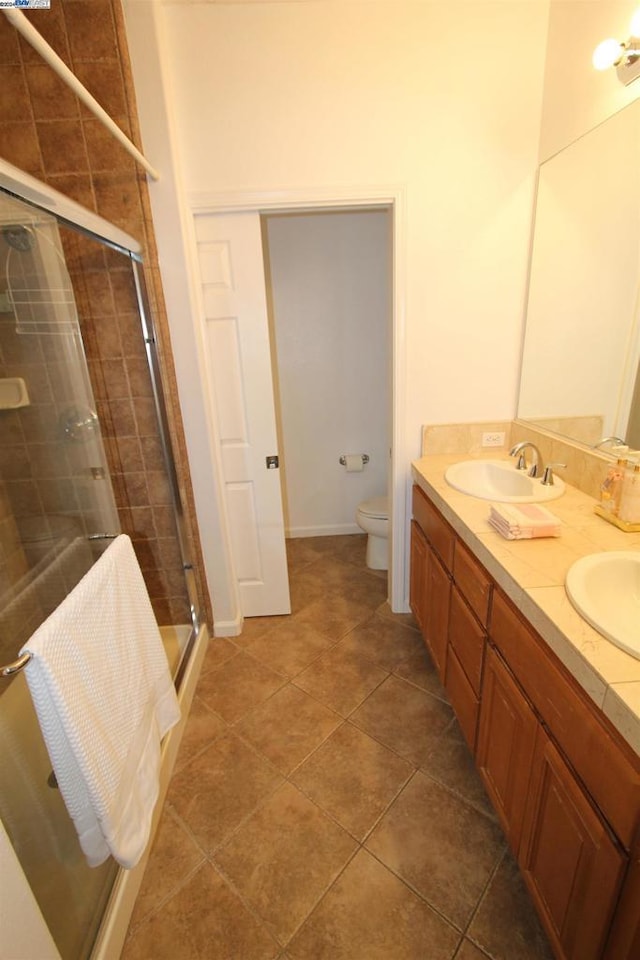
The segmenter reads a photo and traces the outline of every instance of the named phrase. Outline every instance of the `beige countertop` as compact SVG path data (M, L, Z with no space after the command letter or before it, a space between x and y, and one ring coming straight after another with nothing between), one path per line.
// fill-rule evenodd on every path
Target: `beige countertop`
M562 537L512 541L503 538L488 523L490 502L463 494L449 486L444 478L445 469L455 462L475 458L459 454L425 456L412 463L413 478L440 510L462 540L467 544L487 570L630 745L640 754L640 661L619 648L598 633L576 611L566 595L564 584L568 569L581 556L606 550L640 549L640 534L622 532L593 513L595 500L569 484L560 498L544 504L561 522ZM501 459L494 455L486 459Z

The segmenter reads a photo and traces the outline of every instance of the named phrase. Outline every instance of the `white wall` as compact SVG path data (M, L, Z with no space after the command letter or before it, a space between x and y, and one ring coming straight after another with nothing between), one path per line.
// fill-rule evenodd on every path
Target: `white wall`
M628 39L630 18L638 7L638 0L551 0L540 145L540 159L545 160L639 96L640 79L627 87L619 81L615 69L596 71L591 64L592 52L601 41L610 37L623 41Z
M276 349L283 450L281 469L285 491L285 524L288 537L360 532L354 520L359 501L387 492L390 434L390 315L391 239L389 214L385 211L362 211L267 217L268 256L274 340ZM363 472L349 473L339 463L340 455L365 452L371 457Z
M421 425L428 422L510 418L515 412L534 175L537 159L548 0L369 0L312 0L308 2L212 3L124 0L144 147L163 174L150 191L203 549L218 616L215 632L233 632L239 609L229 562L228 538L215 475L215 443L206 382L197 377L202 347L190 315L197 303L193 236L189 237L189 208L209 209L246 204L249 195L283 202L318 197L394 199L396 358L392 554L391 598L395 609L406 609L408 487L410 460L420 452Z
M176 125L175 133L187 193L298 190L350 185L402 184L407 189L406 276L407 433L412 454L418 454L421 423L508 417L514 413L533 180L537 154L547 9L545 2L408 2L337 2L163 5L168 47L163 53L170 78Z

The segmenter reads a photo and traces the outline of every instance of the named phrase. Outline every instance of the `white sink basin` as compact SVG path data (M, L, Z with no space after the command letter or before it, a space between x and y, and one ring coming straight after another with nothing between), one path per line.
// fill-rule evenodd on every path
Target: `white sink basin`
M449 485L461 492L483 499L499 502L521 503L550 501L559 498L564 492L566 486L560 478L554 477L554 485L542 485L540 478L530 478L525 471L516 470L515 461L495 460L470 460L457 463L449 467L445 473L445 479Z
M575 562L567 573L565 587L568 597L580 615L609 640L640 660L640 549L624 551L606 552L588 555Z

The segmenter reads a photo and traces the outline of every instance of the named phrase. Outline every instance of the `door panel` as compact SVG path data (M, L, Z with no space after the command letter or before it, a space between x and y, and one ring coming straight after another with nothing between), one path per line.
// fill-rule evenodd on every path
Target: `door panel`
M195 222L208 359L210 367L234 565L239 588L244 616L260 616L290 613L290 609L280 477L278 469L267 469L266 457L278 454L260 222L257 212L224 215L197 215Z

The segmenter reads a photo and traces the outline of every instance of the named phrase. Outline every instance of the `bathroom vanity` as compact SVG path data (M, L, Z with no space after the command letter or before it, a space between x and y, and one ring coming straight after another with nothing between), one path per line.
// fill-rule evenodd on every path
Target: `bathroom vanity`
M568 566L580 551L617 548L616 531L602 531L593 522L591 498L572 488L551 507L563 523L563 539L506 541L488 526L489 504L449 489L442 476L452 457L423 457L413 465L410 602L428 650L439 673L490 798L557 957L573 960L639 960L640 948L640 717L616 695L617 681L635 691L640 679L640 662L621 651L609 652L605 641L574 612L559 590Z

